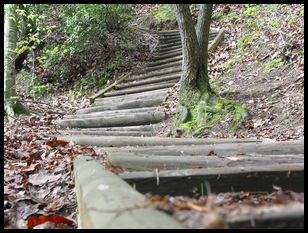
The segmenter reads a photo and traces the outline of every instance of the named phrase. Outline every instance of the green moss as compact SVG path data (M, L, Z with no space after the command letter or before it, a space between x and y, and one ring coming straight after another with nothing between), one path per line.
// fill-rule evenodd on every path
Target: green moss
M245 120L247 116L247 110L246 106L241 104L237 104L234 100L215 97L213 97L205 101L201 101L196 105L192 106L190 109L190 115L188 118L187 122L182 123L178 124L180 128L184 129L186 134L190 135L200 131L202 129L209 129L216 123L224 119L229 112L233 112L233 120L230 126L230 129L235 130L237 129L241 122Z
M275 58L271 60L264 65L262 69L262 72L265 73L271 71L273 69L279 68L280 67L284 65L284 62L282 58L280 57L276 57L278 58Z
M247 108L245 104L240 104L235 106L233 120L231 125L231 129L236 130L236 129L239 125L241 123L246 119L248 115L247 110Z
M176 18L174 14L174 11L171 4L161 4L158 8L154 10L153 15L155 19L159 22L164 22L170 20L176 20Z
M19 102L16 102L13 107L14 111L16 115L30 115L30 110L23 105Z

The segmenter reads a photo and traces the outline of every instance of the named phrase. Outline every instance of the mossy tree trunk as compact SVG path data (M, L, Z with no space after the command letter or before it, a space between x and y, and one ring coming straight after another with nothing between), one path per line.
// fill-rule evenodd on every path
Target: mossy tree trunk
M16 55L17 33L17 21L16 4L5 4L5 12L4 35L4 109L7 116L9 120L14 119L15 115L19 113L23 113L27 110L18 102L16 98L15 77L15 61Z
M209 83L208 68L208 44L210 23L213 4L201 4L199 10L198 21L195 29L188 4L175 4L175 11L180 31L182 43L183 55L182 75L180 82L180 95L178 109L178 122L185 122L191 118L191 109L201 101L207 101L213 93Z

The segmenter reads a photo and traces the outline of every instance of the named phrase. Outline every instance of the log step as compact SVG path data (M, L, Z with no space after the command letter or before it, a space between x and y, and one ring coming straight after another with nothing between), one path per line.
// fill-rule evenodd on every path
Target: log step
M168 55L172 53L174 53L181 52L182 54L182 48L177 48L179 49L175 49L171 51L167 51L163 52L155 51L156 56L159 57Z
M270 154L274 155L279 154L304 154L304 144L302 140L296 140L298 141L274 142L253 142L241 143L239 140L239 143L228 143L228 141L224 141L227 143L222 144L188 145L181 145L183 146L175 145L159 145L143 147L116 148L103 148L101 149L111 153L116 152L125 153L128 155L126 156L144 154L155 156L159 155L162 156L183 156L187 155L192 156L192 155L215 156L233 156L244 155L248 154L252 156L252 155L257 154Z
M175 43L181 41L181 37L179 36L174 36L176 37L161 38L160 36L159 40L159 44L163 45L171 43Z
M207 139L185 138L179 138L157 137L153 137L149 138L137 137L134 138L122 136L124 137L102 136L93 137L85 136L77 136L71 135L73 136L59 136L60 140L68 141L73 141L78 144L87 145L109 147L135 146L150 146L161 145L159 146L166 145L199 145L210 144L233 143L237 143L262 142L258 139Z
M151 112L137 113L133 113L124 115L114 116L107 116L91 118L85 118L65 119L55 122L59 125L63 127L78 128L90 128L120 126L126 126L137 125L157 123L165 119L165 112L153 111Z
M170 52L174 52L174 50L177 50L182 48L182 45L180 44L178 45L171 46L164 48L158 48L155 50L159 53Z
M156 57L151 58L151 61L157 61L162 60L167 58L171 58L177 56L181 56L182 54L182 50L180 50L172 53L168 53L164 55L158 56L154 56Z
M112 110L96 112L82 114L78 114L67 116L63 119L67 119L84 118L93 118L105 116L114 116L125 115L135 113L151 112L157 110L157 107L146 107L144 108L134 108L128 109Z
M170 82L160 83L156 84L143 86L139 87L135 87L119 90L117 90L105 93L105 96L109 97L110 96L116 96L120 95L136 93L148 91L153 90L162 89L174 86L174 84L178 81L172 81Z
M116 102L112 104L111 104L107 102L103 102L99 104L96 106L84 109L77 110L77 114L83 114L95 112L99 112L103 111L112 110L129 109L134 108L151 107L159 105L166 99L166 95L158 95L153 97L142 100L142 98L138 99L129 99L124 101Z
M122 101L134 100L150 98L156 97L158 95L163 95L163 96L168 94L169 88L165 88L167 89L163 89L148 91L139 93L129 94L119 96L115 96L100 98L95 99L95 100L94 104L97 105L108 103L109 104L113 104Z
M178 41L169 41L166 43L161 44L157 46L157 48L158 50L168 48L170 47L177 46L181 45L181 40L176 40Z
M127 136L138 137L142 136L145 137L149 137L155 135L155 132L147 131L124 131L113 131L99 130L93 131L95 130L88 130L84 131L78 130L71 130L67 131L63 131L62 134L65 135L92 135L97 136L101 135L108 136L106 135L115 136Z
M172 62L177 61L179 61L183 59L182 55L174 57L172 57L164 59L159 60L159 61L147 63L147 66L150 67L154 67L160 65L161 65Z
M201 187L205 180L209 182L212 192L216 193L223 192L235 192L239 191L262 192L271 192L273 189L273 185L280 187L284 190L292 190L298 192L304 192L304 166L303 162L298 164L279 164L264 166L258 166L234 167L189 169L166 171L157 171L127 172L118 175L142 193L150 193L154 195L172 195L176 196L180 195L187 196L192 196L195 192L202 194Z
M163 76L151 78L146 79L139 81L134 81L121 84L119 84L116 88L117 90L132 87L139 86L143 85L157 83L162 82L166 83L164 82L172 80L178 81L181 77L182 76L178 73L174 75Z
M270 155L272 154L264 155L257 155L235 156L175 156L169 155L157 156L153 156L146 154L130 155L125 152L116 152L114 153L108 153L110 162L115 166L118 166L133 170L140 171L145 170L152 171L157 168L159 171L164 170L192 169L197 168L209 168L222 167L226 168L231 167L238 167L238 168L250 166L265 166L279 164L285 164L304 163L304 154L294 155Z
M141 206L145 204L145 197L130 186L116 175L109 171L103 168L103 166L88 156L79 156L74 162L74 175L76 190L78 205L78 227L84 229L120 229L180 229L184 227L173 218L165 213L155 209L154 207L146 207L138 208L139 204Z
M143 125L131 126L117 127L113 127L95 128L77 128L74 130L82 131L80 132L87 131L94 131L92 132L99 131L146 131L153 132L157 131L160 127L160 124L150 124L148 125Z
M182 63L182 60L177 61L171 62L170 62L166 64L160 65L153 67L146 67L144 70L144 72L151 72L157 70L161 70L166 68L177 67L181 67Z
M142 74L141 74L142 72L133 76L132 76L125 80L125 82L134 81L149 78L174 74L181 72L181 67L177 67L179 66L175 67L167 68L160 70L158 70Z

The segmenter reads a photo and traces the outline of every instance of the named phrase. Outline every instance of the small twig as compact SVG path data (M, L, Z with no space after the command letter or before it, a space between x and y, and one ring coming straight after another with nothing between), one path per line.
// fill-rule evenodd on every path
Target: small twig
M159 172L157 168L156 167L155 171L157 183L158 186L159 184Z

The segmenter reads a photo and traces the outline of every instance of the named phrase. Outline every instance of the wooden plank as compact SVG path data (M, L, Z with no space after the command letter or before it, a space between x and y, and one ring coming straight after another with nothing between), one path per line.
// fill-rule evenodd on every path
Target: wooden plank
M86 229L150 229L173 228L180 229L184 227L181 224L167 214L150 207L145 206L140 208L145 202L145 197L130 186L116 175L101 167L103 166L88 156L79 156L74 162L74 175L78 206L78 222L79 228Z
M129 114L136 113L146 112L150 112L158 110L158 107L145 107L143 108L135 108L127 109L111 110L96 112L80 114L71 115L65 116L64 120L65 119L69 119L84 118L92 118L104 116L109 116L114 115L116 116Z
M128 94L143 92L153 90L164 89L170 87L171 87L177 82L173 80L172 81L150 85L143 86L139 87L127 88L128 89L117 90L106 93L105 92L105 96L114 96Z
M123 74L119 79L120 80L116 80L114 83L103 89L94 95L90 97L90 103L93 103L96 98L102 95L113 88L118 84L120 83L129 76L130 76L131 72L127 74Z
M169 58L159 60L159 61L147 63L148 68L149 67L152 67L164 64L171 62L183 60L181 59L183 58L182 55L178 55L180 56L173 56Z
M132 87L139 86L149 84L164 83L167 81L173 80L177 81L180 79L181 75L182 74L172 74L174 75L165 76L150 78L139 81L134 81L121 84L117 86L117 90Z
M112 152L114 151L127 153L127 156L132 155L146 154L149 155L159 155L163 156L166 155L170 156L199 155L208 155L229 156L244 155L248 154L252 155L257 154L304 154L304 144L303 140L294 140L296 141L274 142L261 142L239 143L228 143L228 141L224 141L227 143L221 144L187 145L159 145L143 147L118 148L116 149L110 148L106 151Z
M74 130L83 131L152 131L156 131L160 128L160 124L150 124L148 125L141 125L133 126L115 127L107 127L101 128L103 127L97 128L77 128Z
M231 143L237 143L262 142L258 139L213 139L205 138L207 139L184 138L179 138L157 137L146 138L140 137L136 137L132 138L123 136L123 137L117 136L119 137L107 136L76 136L72 135L70 136L59 136L58 139L68 141L73 141L77 143L77 144L98 146L111 147L134 146L140 146L163 145L182 145L186 144L187 145L208 144Z
M144 72L142 69L138 74L138 75L131 76L131 77L125 80L127 82L135 80L139 80L148 78L152 77L163 76L177 73L181 72L181 67L170 67L172 68L167 68L160 70L158 70L150 72Z
M69 135L91 135L96 136L101 135L120 136L128 136L139 137L141 136L148 137L152 136L156 133L149 131L109 131L103 131L99 130L95 131L91 130L84 131L76 130L70 130L66 131L63 131L62 134Z
M91 118L65 119L56 121L56 125L57 124L63 127L78 128L104 127L119 126L124 126L137 125L157 123L165 119L165 112L154 111L153 112L137 113L115 116L111 116Z
M210 41L208 48L209 51L214 49L215 48L221 43L222 43L222 42L224 38L224 31L219 29L218 32L217 37L216 35L215 39L212 40L214 41Z
M212 192L217 193L221 192L246 191L271 192L273 189L273 185L278 186L285 190L289 189L299 192L304 191L304 164L283 164L254 167L256 166L241 168L243 167L215 168L190 169L171 171L161 171L157 174L155 171L149 172L127 172L118 175L142 193L149 193L163 195L186 195L190 196L197 192L197 193L201 194L201 186L205 181L209 182Z
M151 61L158 61L164 59L170 58L178 56L182 56L182 50L178 51L177 51L173 53L169 53L164 55L158 56L154 56L156 57L151 58Z
M183 169L203 168L226 167L224 168L233 167L260 166L266 166L275 164L298 163L304 163L304 154L296 155L257 155L235 156L226 156L222 157L212 156L170 156L166 155L162 156L140 155L129 155L125 152L115 152L110 154L109 155L109 160L113 165L139 171L146 170L150 171L156 169L162 170Z
M150 107L159 105L164 101L167 96L165 95L157 95L150 98L138 99L130 99L123 101L115 102L112 104L108 103L102 103L97 106L92 107L78 110L76 114L84 114L88 113L105 111L112 110L128 109L135 108Z
M141 99L150 98L154 97L158 95L167 95L169 90L169 88L165 88L167 89L162 89L149 91L145 92L129 94L124 95L120 96L113 96L109 97L97 98L94 103L99 105L100 102L101 104L108 103L112 103L112 104L123 101L134 100Z
M182 60L178 61L176 61L161 65L153 67L147 67L143 69L145 73L146 72L151 72L157 70L159 70L172 67L178 67L182 65Z

